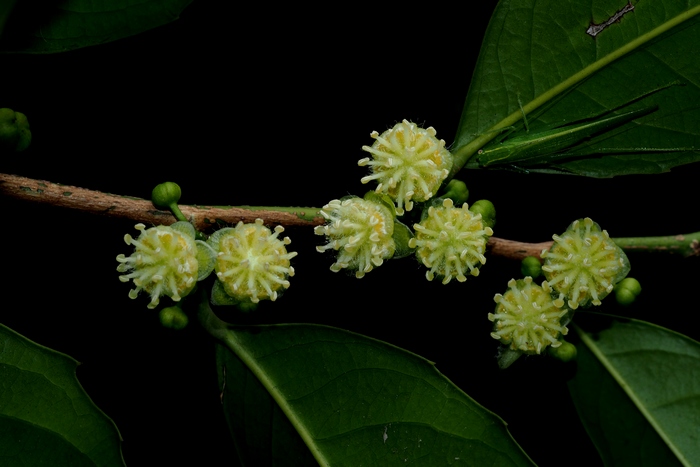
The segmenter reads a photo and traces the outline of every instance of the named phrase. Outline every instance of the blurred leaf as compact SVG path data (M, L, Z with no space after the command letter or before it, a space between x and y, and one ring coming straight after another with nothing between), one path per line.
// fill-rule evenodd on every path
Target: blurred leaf
M78 363L70 357L38 345L0 324L0 465L7 466L120 466L124 465L120 448L121 437L114 423L95 406L76 379L75 372Z
M106 0L97 2L89 0L45 0L40 2L30 1L18 2L7 23L0 44L0 52L41 53L50 53L61 52L104 43L131 36L168 23L177 19L182 11L193 0Z
M655 89L675 83L624 108L625 111L657 104L657 111L597 136L572 153L570 157L596 156L550 166L554 171L601 177L638 173L650 174L666 171L675 166L700 160L700 125L700 29L700 1L659 0L652 2L635 2L634 9L593 38L586 33L592 18L595 23L603 23L627 4L626 0L582 2L575 0L502 0L495 11L485 37L452 150L463 158L469 156L495 138L504 136L501 129L515 125L513 135L527 134L522 124L521 104L527 113L531 131L541 128L565 125L615 109ZM476 167L473 159L468 167Z
M404 465L408 462L420 465L450 465L457 462L472 465L532 465L530 460L513 440L501 419L476 403L436 370L432 363L416 355L382 342L346 331L324 326L295 324L273 326L235 327L222 331L221 336L238 356L221 346L217 354L225 413L238 448L242 465L272 465L284 459L286 465L308 465L313 462L312 450L321 465L343 466Z
M591 313L579 313L576 318L576 330L582 341L577 345L579 353L578 371L569 388L585 427L596 445L606 465L617 466L700 465L700 348L700 344L685 336L646 322L612 317Z

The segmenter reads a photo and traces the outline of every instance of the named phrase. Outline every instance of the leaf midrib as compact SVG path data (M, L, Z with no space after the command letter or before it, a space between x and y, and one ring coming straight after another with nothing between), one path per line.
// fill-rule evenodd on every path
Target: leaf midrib
M574 324L575 330L582 341L586 345L615 380L660 437L683 465L691 467L691 465L682 453L659 424L655 417L649 412L637 394L597 345L593 339L580 328Z
M558 84L541 94L531 101L522 106L522 112L520 109L512 113L470 142L458 149L454 154L455 162L451 176L455 175L477 151L499 134L499 130L513 125L523 118L523 113L527 115L563 92L577 84L611 63L695 16L700 14L700 6L696 6L680 14L604 56Z

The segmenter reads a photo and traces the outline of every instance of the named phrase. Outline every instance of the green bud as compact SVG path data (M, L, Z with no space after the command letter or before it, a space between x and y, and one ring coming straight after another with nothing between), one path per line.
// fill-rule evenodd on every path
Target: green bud
M576 359L577 355L577 351L576 347L572 344L566 341L562 341L561 345L557 347L550 346L548 349L549 354L553 357L563 362L567 362Z
M151 200L155 207L167 209L171 208L171 205L176 204L179 200L181 196L181 189L178 184L171 182L167 182L157 185L153 190Z
M614 289L616 300L621 306L629 306L635 301L637 296L641 293L641 285L636 279L629 277L615 285Z
M542 272L542 265L539 259L533 256L528 256L522 260L521 267L521 272L524 277L530 276L534 279L538 278Z
M444 189L444 194L440 195L441 198L448 198L452 199L455 205L461 205L467 201L469 196L469 191L465 183L461 180L453 179L448 183Z
M188 323L188 319L187 315L183 312L181 308L177 306L172 306L161 309L159 315L160 321L163 326L167 328L178 330L184 329Z
M18 152L25 150L29 145L31 141L31 134L28 121L25 115L19 112L16 112L8 108L0 108L0 148L4 148Z
M473 213L482 215L482 219L486 227L494 228L496 220L496 213L494 205L490 201L483 199L485 200L480 200L471 205L470 209Z
M631 291L627 289L622 288L615 291L615 296L616 300L620 305L624 306L628 306L632 304L636 300L636 296Z
M631 277L627 277L620 282L614 288L619 289L623 288L628 290L636 296L640 294L642 290L640 283L637 279Z

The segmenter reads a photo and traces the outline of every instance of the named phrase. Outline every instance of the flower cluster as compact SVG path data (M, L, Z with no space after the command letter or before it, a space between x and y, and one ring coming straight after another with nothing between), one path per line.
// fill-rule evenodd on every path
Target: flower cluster
M426 273L426 278L431 281L436 275L443 278L443 284L449 283L453 277L462 282L466 281L466 272L474 276L479 275L479 267L487 262L484 254L488 237L494 234L490 227L484 227L481 214L475 214L468 210L468 206L465 202L461 208L454 207L452 200L448 198L443 201L441 205L429 207L426 217L418 224L413 225L417 235L409 241L409 246L416 249L416 257L429 269Z
M216 275L225 292L236 301L256 304L261 300L267 299L275 301L281 291L288 288L290 284L287 278L294 275L294 270L289 261L296 256L297 252L287 252L286 246L292 242L287 236L280 240L279 236L285 229L281 226L274 227L274 232L263 225L263 219L256 219L255 223L246 224L239 222L235 228L225 228L218 231L211 236L208 243L217 254L215 268Z
M352 197L341 200L333 200L323 207L320 212L327 221L326 225L316 227L314 231L317 235L324 235L328 237L328 244L317 247L317 251L338 250L337 261L329 268L336 273L342 269L354 270L357 278L361 278L375 267L380 266L385 259L391 258L394 253L396 246L392 236L394 232L394 218L389 208L379 203L356 197Z
M569 312L562 297L554 299L552 295L552 287L544 280L541 286L533 283L532 278L528 276L520 280L511 279L508 284L509 288L505 294L496 294L494 300L497 304L495 312L488 314L488 319L494 323L494 330L490 335L513 350L528 354L539 354L548 346L555 348L560 346L559 335L566 335L569 331L561 322Z
M363 150L371 154L372 158L364 158L358 161L358 165L371 167L372 174L361 178L363 184L377 179L378 185L375 191L389 195L396 203L396 210L399 215L403 215L404 209L409 212L413 207L413 201L423 202L433 197L451 169L453 162L453 156L445 147L445 141L436 139L436 130L432 127L424 129L405 120L380 135L375 130L370 136L376 140L372 146L362 146Z
M554 242L551 248L542 252L541 257L545 260L542 269L549 284L556 291L564 294L568 299L568 305L573 309L591 304L600 305L603 298L613 291L614 285L623 279L630 271L630 263L624 252L610 238L607 231L601 230L600 226L589 218L575 220L562 235L553 235Z
M119 277L122 282L132 281L136 287L129 292L129 297L133 299L143 290L149 294L151 298L148 308L152 309L158 306L161 296L167 296L176 302L190 293L198 280L202 280L212 271L207 259L213 254L203 242L195 240L193 227L188 222L179 222L170 226L159 226L148 229L141 222L134 227L141 233L137 239L126 233L124 239L127 245L134 245L135 251L128 257L123 254L117 255L118 266L116 270L124 274Z

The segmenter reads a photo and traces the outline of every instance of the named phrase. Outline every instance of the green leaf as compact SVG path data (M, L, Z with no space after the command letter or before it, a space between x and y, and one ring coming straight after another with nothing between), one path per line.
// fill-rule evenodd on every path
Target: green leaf
M107 0L96 2L89 0L62 0L54 2L42 2L38 5L30 1L18 2L8 20L0 44L0 52L39 53L50 53L61 52L109 42L134 35L168 23L177 19L182 11L192 0L141 0L136 2L128 0Z
M70 466L124 466L120 448L121 437L114 423L94 405L77 380L75 374L77 362L70 357L38 345L0 324L0 465L9 466L65 465Z
M501 419L475 402L436 370L432 363L412 353L367 337L327 326L298 324L266 326L243 326L227 327L211 314L202 322L227 345L218 349L217 356L224 408L243 465L271 465L277 460L293 461L294 465L308 465L315 458L320 465L346 466L375 465L404 465L409 462L425 465L447 465L458 462L474 465L532 465L531 461L513 440Z
M700 160L700 118L700 62L697 58L700 41L700 1L661 0L635 3L635 8L593 38L586 33L592 17L595 23L603 23L626 4L626 0L583 2L576 0L502 0L497 7L487 30L453 147L460 166L495 137L503 138L503 129L516 125L514 135L528 134L522 125L523 112L527 113L530 130L564 125L614 109L634 101L625 111L658 104L659 110L594 138L572 153L572 157L596 156L571 162L553 164L550 169L594 177L609 177L623 174L664 172L675 166ZM650 91L672 84L666 88L638 100Z
M574 327L581 340L578 346L578 372L569 385L571 394L586 428L597 447L606 465L622 466L685 465L700 465L700 441L698 429L700 425L700 343L672 331L646 322L581 312L576 318L578 326Z

